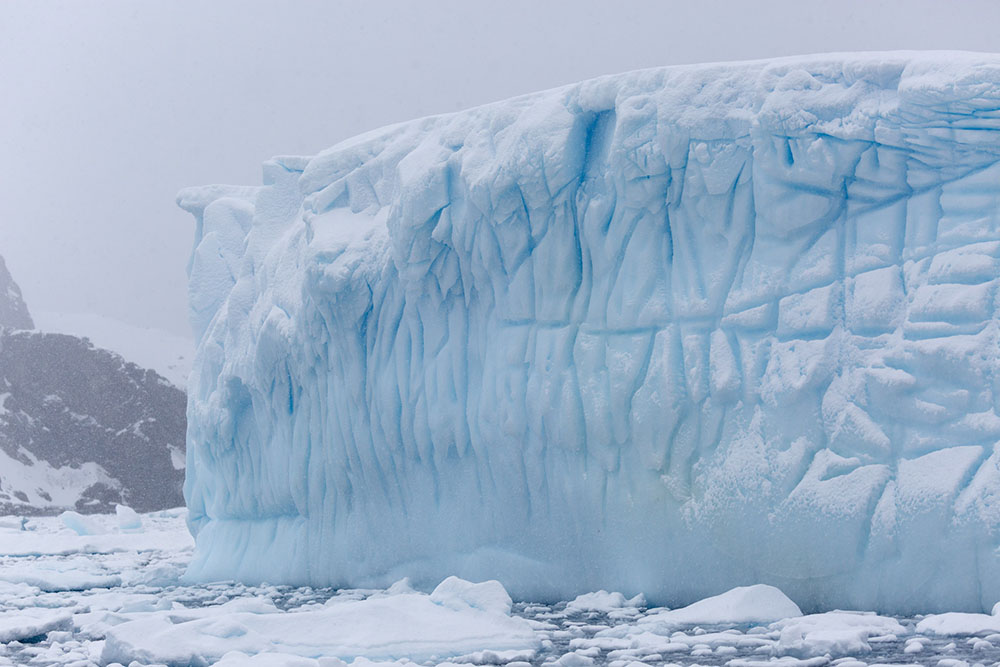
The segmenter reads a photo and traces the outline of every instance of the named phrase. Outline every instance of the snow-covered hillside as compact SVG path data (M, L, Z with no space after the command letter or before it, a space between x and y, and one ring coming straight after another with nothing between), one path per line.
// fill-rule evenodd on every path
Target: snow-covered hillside
M194 343L192 338L153 328L136 326L94 313L58 313L46 311L35 311L34 316L38 329L48 332L65 334L88 338L97 347L112 351L144 368L152 369L179 388L185 389L194 353Z
M111 351L94 347L88 340L74 336L30 330L33 323L15 282L4 270L0 259L0 294L14 295L5 308L0 298L0 313L14 314L0 322L0 511L34 514L58 512L68 508L91 512L112 510L116 503L127 502L144 511L169 508L184 504L181 492L185 461L186 398L185 393L152 370L143 369ZM140 349L152 347L148 338L130 339L128 330L118 329L120 343Z
M686 602L747 583L775 583L805 608L844 607L905 611L989 608L1000 596L1000 408L997 289L1000 258L1000 56L949 53L827 56L659 69L612 76L454 114L400 124L344 142L312 158L277 158L266 165L264 187L186 189L178 201L199 220L190 276L192 319L200 339L191 384L187 497L198 541L193 576L339 585L387 585L404 574L426 584L453 573L469 579L499 578L516 597L558 599L601 588L644 593L655 601Z
M142 369L110 351L99 349L76 337L32 331L0 330L0 512L40 513L72 508L84 511L107 511L122 502L146 511L183 505L181 491L184 475L186 395L151 370Z

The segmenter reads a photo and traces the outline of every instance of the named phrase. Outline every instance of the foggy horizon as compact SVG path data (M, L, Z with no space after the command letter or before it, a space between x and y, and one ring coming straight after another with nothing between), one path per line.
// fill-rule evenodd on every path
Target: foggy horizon
M194 230L190 217L173 204L181 187L211 183L260 184L260 163L276 154L314 154L348 137L391 123L453 111L606 74L665 65L752 59L821 52L907 49L992 50L1000 11L998 3L858 2L819 6L783 1L759 5L634 3L626 6L508 3L501 7L451 2L423 6L395 3L333 5L312 1L278 7L262 2L139 4L117 1L85 4L65 2L10 2L0 5L0 74L9 92L0 108L0 135L8 157L1 169L6 195L0 204L0 249L32 312L89 313L191 337L186 315L186 267Z

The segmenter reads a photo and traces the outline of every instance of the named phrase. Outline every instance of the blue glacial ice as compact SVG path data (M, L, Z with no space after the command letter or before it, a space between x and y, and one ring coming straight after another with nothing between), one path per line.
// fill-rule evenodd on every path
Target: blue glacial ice
M404 576L431 588L450 574L473 580L499 579L517 599L566 599L597 588L645 594L651 603L679 605L745 584L777 585L805 610L849 606L897 613L990 609L1000 596L1000 358L997 289L1000 264L1000 56L951 53L838 55L656 69L611 76L456 113L399 124L346 141L311 158L279 157L265 163L262 187L216 186L183 190L178 202L198 219L190 273L191 318L199 343L190 385L186 496L197 547L190 578L383 587Z

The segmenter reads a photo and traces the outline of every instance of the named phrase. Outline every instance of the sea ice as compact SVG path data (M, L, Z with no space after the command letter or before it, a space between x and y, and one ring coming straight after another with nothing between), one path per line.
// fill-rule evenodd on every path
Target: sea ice
M87 536L98 535L104 532L104 528L94 520L74 511L65 511L58 516L65 526L82 536Z
M190 390L186 496L197 547L190 578L381 588L405 576L426 590L452 574L471 581L497 579L517 599L558 600L605 588L675 607L749 583L776 585L806 611L845 607L903 613L988 609L1000 596L1000 410L997 300L1000 231L1000 57L956 52L818 56L656 69L611 76L456 113L399 124L343 142L311 158L278 157L265 164L263 186L185 189L178 200L198 221L190 272L191 319L198 341Z
M225 610L183 614L176 611L155 612L110 628L102 654L102 661L128 663L134 660L147 663L197 664L199 660L213 662L233 650L253 654L271 651L304 657L336 657L351 661L358 657L393 660L400 658L423 661L486 649L495 651L535 649L540 643L527 621L509 616L509 596L506 608L493 589L486 596L474 592L472 603L465 601L472 584L451 578L431 594L409 593L341 602L316 609L283 614L273 605L251 611ZM486 609L475 605L487 599ZM464 583L464 592L455 592Z
M922 633L936 635L971 635L995 633L1000 633L1000 617L992 615L956 612L948 612L944 613L926 616L917 625L917 630Z
M10 642L30 639L45 635L53 630L65 630L71 628L72 614L62 609L48 610L40 609L22 610L0 612L0 644L5 644Z
M120 504L115 507L119 530L125 532L136 532L142 530L142 522L140 516L131 508Z
M673 625L715 625L719 624L766 623L801 616L802 612L797 605L778 589L768 585L755 585L747 587L739 587L722 594L701 600L681 609L662 611L654 615L647 616L647 620Z
M983 614L946 614L918 619L884 617L872 613L836 612L801 616L778 591L757 586L731 591L681 610L644 609L618 592L597 591L563 604L515 603L496 582L473 583L450 577L431 592L416 591L403 579L387 589L341 590L218 582L190 585L179 579L193 552L182 512L142 514L144 532L115 534L116 514L90 517L108 531L94 538L115 543L87 542L55 517L31 517L24 531L8 531L0 541L0 574L14 571L60 573L67 579L112 573L121 581L109 586L41 589L30 584L0 582L0 664L79 667L110 664L225 665L300 665L304 667L478 665L560 665L697 664L724 667L860 667L918 659L922 664L952 667L1000 662L1000 635ZM778 614L782 608L794 616L749 623L739 604L754 601ZM32 555L20 540L47 537L46 552ZM160 571L154 581L142 575L152 570ZM949 624L948 634L938 634L943 622Z
M879 616L872 613L863 613L835 611L798 618L790 618L773 623L770 627L780 631L779 650L784 654L807 658L827 655L840 656L856 656L872 652L870 641L873 637L883 638L890 636L894 639L908 632L896 619Z
M600 611L605 613L629 607L644 607L646 603L644 596L640 594L631 599L627 599L624 595L618 592L610 592L602 590L596 592L588 593L577 596L566 605L566 612L581 612Z

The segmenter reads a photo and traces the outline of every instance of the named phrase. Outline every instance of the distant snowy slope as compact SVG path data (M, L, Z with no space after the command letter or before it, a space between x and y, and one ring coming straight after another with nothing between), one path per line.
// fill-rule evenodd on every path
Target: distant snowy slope
M264 187L185 189L178 199L199 223L190 272L191 314L199 341L190 387L187 498L198 546L192 576L342 585L386 584L403 575L428 584L452 573L467 579L499 579L516 597L562 599L602 587L674 605L756 582L778 586L804 609L840 607L923 613L937 609L990 609L1000 593L1000 55L895 53L834 55L656 69L602 78L452 114L395 125L349 140L311 158L277 158L266 164Z
M92 313L59 313L42 311L34 313L38 328L43 331L66 334L89 338L95 346L113 351L139 366L152 369L181 389L186 387L194 353L194 342L191 338L156 329L135 326L112 318Z
M181 487L184 477L186 395L151 370L143 369L106 350L95 348L81 338L61 334L0 330L0 513L39 513L71 508L87 511L110 511L119 502L147 511L182 506Z
M27 329L33 329L34 325L26 305L23 300L20 289L10 274L2 257L0 257L0 328Z
M144 369L112 350L99 348L79 336L36 331L16 284L0 260L0 315L7 318L0 321L0 513L40 514L66 510L107 511L124 502L149 511L183 505L181 490L185 464L186 396L182 390L184 375L176 372L173 384L153 370ZM132 349L147 359L158 358L167 370L180 370L168 363L172 358L187 363L181 340L134 329L95 317L84 327L99 337L106 347ZM42 326L53 322L74 330L79 324L71 319L42 317Z

